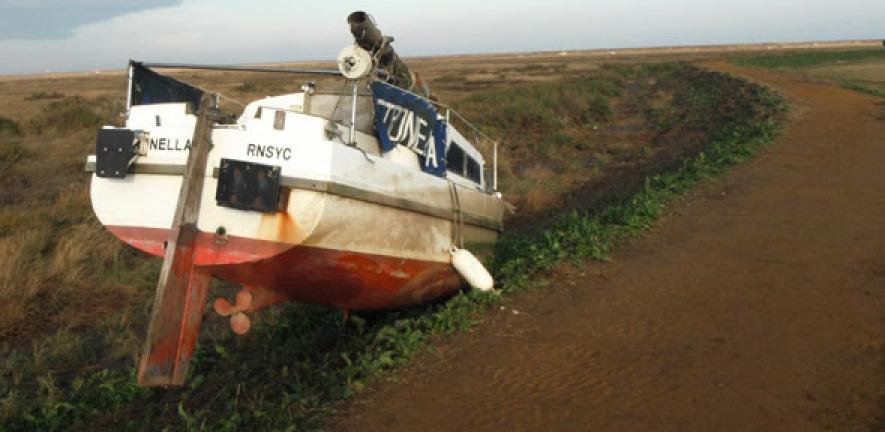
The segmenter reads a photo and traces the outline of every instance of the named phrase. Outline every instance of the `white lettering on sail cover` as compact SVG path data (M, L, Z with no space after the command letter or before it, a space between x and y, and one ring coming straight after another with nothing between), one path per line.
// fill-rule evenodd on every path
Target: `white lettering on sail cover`
M413 111L379 98L376 103L386 108L382 123L388 126L389 137L393 143L405 146L417 154L424 157L425 167L438 167L438 163L435 146L429 140L430 129L427 121L414 113Z

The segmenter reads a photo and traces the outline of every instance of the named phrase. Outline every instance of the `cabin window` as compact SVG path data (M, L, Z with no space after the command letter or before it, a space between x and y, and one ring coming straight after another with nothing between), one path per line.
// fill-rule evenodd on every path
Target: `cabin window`
M466 177L473 181L477 183L481 183L481 171L480 166L478 162L472 158L468 158L467 161Z
M254 118L256 119L260 119L262 114L262 107L258 107L255 113Z
M275 112L273 128L277 130L283 130L285 127L285 112L283 111L278 110Z
M451 141L447 150L446 159L447 170L459 175L464 175L464 163L465 155L463 149Z

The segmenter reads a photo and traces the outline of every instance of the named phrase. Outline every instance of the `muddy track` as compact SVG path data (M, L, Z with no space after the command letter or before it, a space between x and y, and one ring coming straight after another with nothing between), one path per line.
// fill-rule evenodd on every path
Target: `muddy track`
M826 85L804 82L792 75L715 64L715 68L750 78L777 89L795 104L790 126L768 151L676 204L653 232L616 252L613 262L562 268L551 275L549 287L514 296L474 331L445 340L392 380L379 383L358 397L333 425L335 430L434 431L449 430L885 430L885 166L885 124L881 100Z

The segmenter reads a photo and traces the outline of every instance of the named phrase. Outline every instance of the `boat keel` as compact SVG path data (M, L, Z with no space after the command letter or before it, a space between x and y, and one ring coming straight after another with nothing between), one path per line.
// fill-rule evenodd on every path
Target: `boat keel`
M182 385L185 381L189 370L191 358L195 350L200 329L204 307L207 298L211 277L209 273L196 267L170 277L162 298L156 301L147 339L138 370L138 384L144 386Z

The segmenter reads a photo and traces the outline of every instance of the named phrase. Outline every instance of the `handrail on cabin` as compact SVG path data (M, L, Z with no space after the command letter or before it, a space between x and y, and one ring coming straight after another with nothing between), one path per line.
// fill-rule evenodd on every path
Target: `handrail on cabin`
M484 133L471 123L455 110L449 106L440 102L431 100L432 103L446 110L446 120L450 123L450 116L452 115L466 126L471 129L475 136L475 143L477 148L484 139L492 143L492 190L496 192L498 191L497 184L497 179L498 175L497 164L498 140L493 139ZM479 148L476 149L481 151Z

